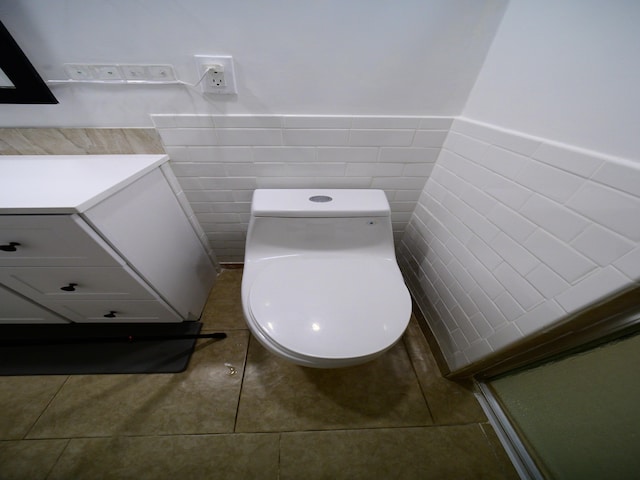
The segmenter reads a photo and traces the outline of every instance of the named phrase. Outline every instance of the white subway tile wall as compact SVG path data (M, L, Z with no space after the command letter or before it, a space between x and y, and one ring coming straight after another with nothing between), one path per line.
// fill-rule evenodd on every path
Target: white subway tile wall
M160 135L181 188L219 261L226 262L243 262L252 193L255 188L379 188L385 191L390 202L394 235L398 244L411 217L427 179L431 174L453 119L448 117L325 116L246 115L151 115L152 120Z
M453 372L545 329L567 316L611 294L638 284L640 280L640 163L618 159L458 118L453 123L440 154L428 179L399 247L399 261L413 294L425 315ZM429 133L418 136L420 143L433 135Z

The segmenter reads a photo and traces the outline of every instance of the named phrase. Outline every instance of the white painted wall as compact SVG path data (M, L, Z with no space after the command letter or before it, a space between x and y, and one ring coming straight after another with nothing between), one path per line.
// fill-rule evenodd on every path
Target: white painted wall
M604 1L600 0L511 0L496 37L463 112L464 117L509 129L634 160L640 161L640 30L640 2L633 0Z
M361 0L326 0L308 3L294 0L228 0L115 0L107 2L79 0L56 1L24 0L1 3L0 18L46 80L64 79L63 63L153 63L174 65L181 80L197 82L193 54L231 54L235 58L239 93L236 98L212 101L184 86L56 86L53 91L60 101L58 106L1 106L0 126L151 127L150 114L197 113L229 114L258 113L280 114L381 115L459 115L478 73L506 5L506 0L404 0L400 2Z

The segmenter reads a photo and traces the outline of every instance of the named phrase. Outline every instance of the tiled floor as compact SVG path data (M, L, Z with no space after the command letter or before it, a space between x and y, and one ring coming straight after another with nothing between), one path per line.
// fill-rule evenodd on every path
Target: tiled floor
M200 340L187 370L181 374L0 377L0 479L306 479L513 479L518 478L473 395L460 385L443 379L414 319L401 342L381 358L362 366L333 370L320 370L298 367L273 356L251 338L243 319L240 298L241 270L224 270L212 292L203 319L203 332L224 331L229 335L224 341Z

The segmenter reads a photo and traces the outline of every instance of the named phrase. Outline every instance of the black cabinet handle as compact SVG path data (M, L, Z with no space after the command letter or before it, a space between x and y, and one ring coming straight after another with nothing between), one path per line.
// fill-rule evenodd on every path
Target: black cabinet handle
M11 242L7 245L0 245L0 249L1 251L12 252L16 251L18 249L16 247L21 245L20 243L16 242Z
M115 311L110 311L109 313L104 315L105 318L115 318L117 312Z
M69 283L68 285L60 288L60 290L69 292L73 292L76 291L76 287L79 285L76 283Z

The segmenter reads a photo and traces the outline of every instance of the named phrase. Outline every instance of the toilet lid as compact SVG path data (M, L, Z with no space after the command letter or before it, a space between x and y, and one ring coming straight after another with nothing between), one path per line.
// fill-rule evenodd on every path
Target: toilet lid
M411 303L409 294L394 260L363 258L353 259L305 259L295 258L278 260L258 274L251 287L249 301L252 316L265 335L284 348L299 354L324 358L353 358L379 352L391 346L402 334L406 328L411 314Z

